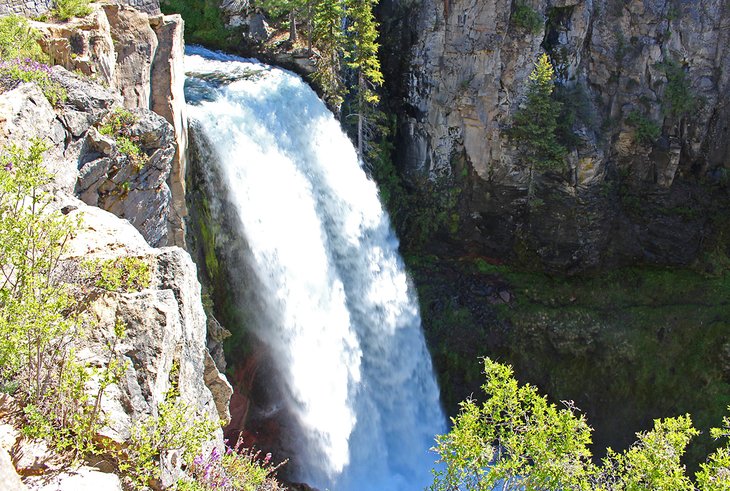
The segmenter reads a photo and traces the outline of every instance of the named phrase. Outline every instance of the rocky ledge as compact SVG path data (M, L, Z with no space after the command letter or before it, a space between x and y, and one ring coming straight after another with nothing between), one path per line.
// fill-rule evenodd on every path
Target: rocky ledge
M55 207L80 223L62 260L73 270L86 263L111 264L129 257L150 269L150 284L133 290L108 291L85 299L90 324L83 335L72 341L78 360L103 370L109 362L108 349L118 323L125 325L126 336L115 343L115 352L126 368L121 379L105 390L100 409L104 425L97 437L124 447L133 422L155 413L174 382L182 400L196 413L227 424L231 389L206 348L207 325L196 268L189 254L177 245L184 245L184 158L187 132L182 91L182 20L176 16L151 16L120 5L95 5L92 15L62 24L33 23L44 33L43 46L57 65L50 72L51 79L62 87L67 97L54 107L36 84L24 83L0 94L0 147L10 144L25 146L36 137L51 145L43 160L55 178L51 186ZM24 484L33 489L82 489L80 482L95 489L119 489L120 481L105 467L68 470L68 462L44 450L44 444L21 436L13 427L19 413L12 400L3 399L0 404L0 440L0 475L3 483L17 482L11 471L13 466L22 472ZM117 114L131 115L124 134L137 145L141 158L135 158L114 132L102 127ZM175 464L163 472L163 485L176 482ZM222 432L218 430L209 436L211 444L222 445ZM85 280L72 277L68 280L83 290ZM169 462L181 461L174 456L169 456ZM12 465L7 467L9 453Z

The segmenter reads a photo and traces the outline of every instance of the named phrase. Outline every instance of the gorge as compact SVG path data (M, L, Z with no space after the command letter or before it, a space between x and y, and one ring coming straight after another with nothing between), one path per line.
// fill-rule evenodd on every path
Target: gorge
M548 394L553 402L573 400L595 429L593 456L629 447L654 418L690 413L700 431L683 462L694 470L719 443L709 436L730 403L730 4L725 0L381 0L377 6L379 55L385 80L366 112L363 164L349 142L358 140L359 81L348 49L331 55L299 1L163 0L138 0L117 3L95 2L90 14L62 22L44 17L54 1L0 0L0 12L30 15L49 64L48 76L66 91L66 101L54 106L36 83L0 83L0 143L24 145L39 135L51 145L44 160L54 174L54 208L84 220L64 260L79 265L85 257L103 264L148 264L150 286L99 292L91 338L77 341L85 362L101 369L118 320L129 324L129 339L115 349L130 369L105 397L100 413L118 422L100 431L102 441L127 442L133 422L158 415L158 408L181 383L180 397L200 415L229 423L226 435L290 461L278 472L297 489L423 489L436 456L426 450L446 428L440 405L450 417L484 383L480 356L512 364L518 377ZM528 106L531 74L543 53L554 70L550 99L557 110L553 135L566 152L559 166L534 170L528 143L513 139L513 126ZM257 62L191 47L183 67L183 22L189 40L291 68L308 81ZM175 452L161 453L158 462L173 462L153 485L172 486L184 467ZM15 458L34 442L23 436L1 437L0 445ZM37 469L13 463L28 483L38 487ZM125 152L125 136L137 141L144 165ZM322 80L326 61L335 60L338 77ZM293 15L275 13L271 3L299 6ZM0 419L19 412L0 396ZM298 20L299 41L287 40L290 19ZM337 121L307 86L311 85L339 115ZM343 99L332 98L325 84L344 87ZM126 119L121 128L109 130L114 118ZM305 5L332 6L336 3L312 0Z

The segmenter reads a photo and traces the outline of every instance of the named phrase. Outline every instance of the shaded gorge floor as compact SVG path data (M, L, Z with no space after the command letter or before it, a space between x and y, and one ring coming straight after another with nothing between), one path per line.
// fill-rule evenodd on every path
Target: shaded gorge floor
M642 267L622 268L596 275L564 277L520 270L508 266L491 264L484 258L470 257L405 256L418 288L425 328L448 414L456 414L458 402L472 394L480 401L482 380L480 357L485 356L514 365L518 380L536 385L556 402L572 399L585 414L594 430L594 455L601 457L607 446L620 450L635 441L635 432L650 429L653 419L689 413L703 434L690 445L686 460L693 470L715 446L707 430L719 424L730 402L730 273L711 275L692 270Z

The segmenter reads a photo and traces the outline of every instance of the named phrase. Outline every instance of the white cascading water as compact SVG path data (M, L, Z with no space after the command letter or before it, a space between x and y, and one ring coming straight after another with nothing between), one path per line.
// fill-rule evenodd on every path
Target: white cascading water
M337 491L403 491L423 489L430 482L435 456L429 449L445 425L430 359L422 334L417 303L397 250L398 244L379 200L376 185L364 174L352 145L331 113L306 83L293 74L257 62L190 47L185 60L189 80L195 79L195 101L189 103L189 115L209 143L221 179L240 218L239 226L250 251L250 266L257 278L259 312L254 330L270 351L283 380L287 408L295 417L299 432L295 457L300 474L295 477L319 489Z

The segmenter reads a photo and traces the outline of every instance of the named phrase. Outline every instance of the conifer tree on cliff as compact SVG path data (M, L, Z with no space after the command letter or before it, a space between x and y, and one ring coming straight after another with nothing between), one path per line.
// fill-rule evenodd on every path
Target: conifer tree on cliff
M338 109L342 104L344 90L340 74L341 66L341 59L344 49L346 39L343 30L344 6L342 0L330 0L328 1L318 1L314 7L313 22L313 40L319 52L319 57L317 61L317 70L314 76L316 82L321 86L328 101L331 105Z
M378 56L377 29L378 25L375 20L373 11L376 1L372 0L347 0L346 5L346 14L349 22L347 30L349 44L347 52L347 66L355 72L356 84L353 89L355 98L354 107L358 119L357 132L357 142L358 154L362 159L368 111L380 100L374 89L383 83L383 77Z
M311 5L314 0L263 0L259 3L265 10L275 17L287 15L289 19L289 40L292 44L298 40L297 19L301 15L305 15L305 19L310 27L309 31L310 49L311 51L311 16L306 14L311 11Z
M513 118L513 124L508 133L511 139L517 143L520 154L529 171L529 183L528 198L533 199L533 171L563 171L565 164L566 148L558 142L556 133L557 127L557 119L560 113L562 104L551 97L554 89L554 70L546 54L542 54L538 59L532 72L529 77L527 97L524 106L519 109Z

